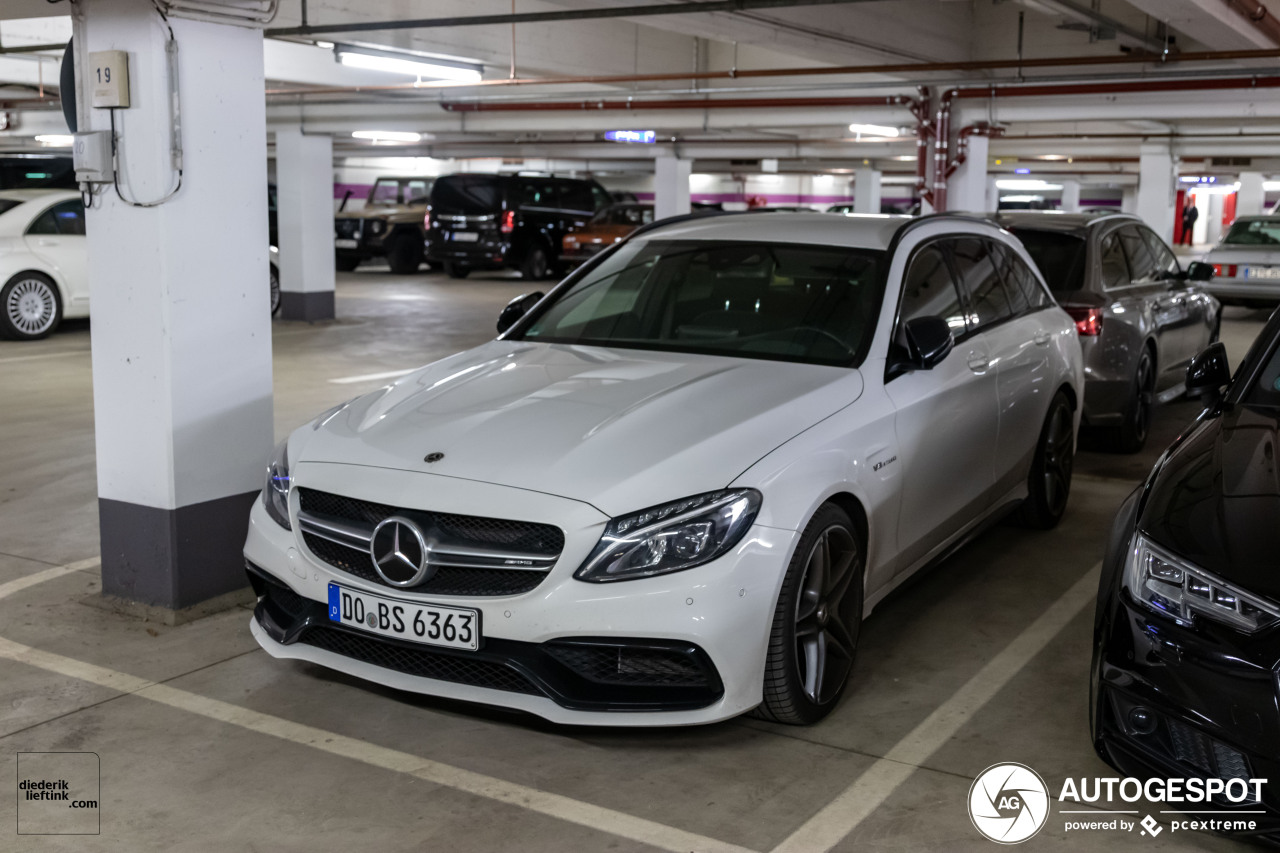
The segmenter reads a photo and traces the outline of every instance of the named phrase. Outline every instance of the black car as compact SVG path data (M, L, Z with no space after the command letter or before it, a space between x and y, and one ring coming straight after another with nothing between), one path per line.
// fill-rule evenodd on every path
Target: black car
M1216 342L1194 359L1187 373L1187 388L1208 395L1210 406L1163 455L1144 485L1126 500L1118 515L1104 561L1095 622L1091 726L1095 748L1103 760L1127 775L1141 778L1268 779L1259 802L1251 796L1239 804L1216 798L1213 808L1266 811L1264 815L1240 815L1258 820L1257 835L1280 843L1280 586L1280 313L1276 312L1231 380L1223 345Z
M456 174L438 178L431 192L427 218L426 257L432 264L442 264L451 277L464 278L474 269L518 268L525 279L538 280L555 271L565 233L583 227L597 211L613 203L611 195L595 181L542 176L475 174Z

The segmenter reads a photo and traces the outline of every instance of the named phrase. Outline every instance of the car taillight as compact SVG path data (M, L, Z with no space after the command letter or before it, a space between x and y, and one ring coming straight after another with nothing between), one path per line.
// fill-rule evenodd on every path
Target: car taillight
M1217 276L1236 277L1238 266L1234 264L1213 264L1214 275Z
M1099 336L1103 321L1103 312L1101 308L1090 306L1066 306L1065 309L1075 322L1078 335L1085 337Z
M508 210L504 213L500 229L501 233L508 234L513 232L515 227L515 210Z

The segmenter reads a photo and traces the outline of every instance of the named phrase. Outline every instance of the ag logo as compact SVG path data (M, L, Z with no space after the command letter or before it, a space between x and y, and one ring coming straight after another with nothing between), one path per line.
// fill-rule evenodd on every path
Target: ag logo
M1043 779L1033 770L1023 765L1014 763L1003 763L990 766L976 778L970 790L968 809L975 828L991 841L1003 844L1017 844L1032 837L1045 825L1049 812L1049 795Z

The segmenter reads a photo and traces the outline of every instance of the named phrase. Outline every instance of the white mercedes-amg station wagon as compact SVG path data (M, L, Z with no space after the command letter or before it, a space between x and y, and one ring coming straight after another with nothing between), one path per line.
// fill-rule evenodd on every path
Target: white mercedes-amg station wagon
M782 723L812 723L833 710L850 676L863 619L896 585L1012 509L1031 527L1051 528L1064 512L1070 484L1083 373L1074 321L1055 304L1019 241L992 223L948 215L921 218L753 213L672 219L643 228L581 268L549 293L515 299L499 319L500 338L426 367L326 413L293 433L275 452L244 550L258 602L250 628L273 656L305 660L394 688L519 709L565 724L678 725L713 722L749 711Z

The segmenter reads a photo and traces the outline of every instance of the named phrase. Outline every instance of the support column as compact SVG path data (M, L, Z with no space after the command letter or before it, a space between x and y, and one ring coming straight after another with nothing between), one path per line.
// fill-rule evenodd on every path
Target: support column
M1135 213L1163 239L1172 243L1177 181L1175 160L1165 145L1141 145L1140 149L1139 176Z
M1236 199L1236 216L1256 216L1264 213L1265 203L1264 174L1256 172L1244 172L1239 175L1239 188Z
M1133 214L1137 212L1137 186L1124 186L1121 191L1121 212Z
M1064 212L1075 213L1080 211L1080 185L1078 181L1069 179L1063 181L1061 195L1060 210Z
M87 249L93 314L92 361L103 594L174 611L231 593L246 585L241 551L273 439L272 371L266 190L266 141L262 33L258 30L170 17L174 44L150 0L80 0L75 11L76 68L84 94L91 92L89 52L112 49L127 51L132 106L115 112L121 194L133 201L160 202L146 208L126 203L110 185L101 186L87 217ZM181 187L166 200L177 179L172 151L171 84L166 58L175 43L177 60L177 106L181 119ZM108 111L81 106L81 130L110 128Z
M855 172L854 197L854 213L869 213L878 214L881 210L881 181L882 175L880 171L870 166L860 166Z
M333 319L335 315L335 273L333 233L333 171L332 138L327 135L305 135L299 130L281 130L276 133L277 206L282 319L311 321Z
M967 138L967 152L965 160L957 169L948 182L947 197L947 206L948 210L971 212L985 212L987 208L987 170L989 146L989 139L985 136L974 135Z
M673 156L660 156L655 159L655 219L687 214L691 211L689 182L691 171L692 161L679 159Z

